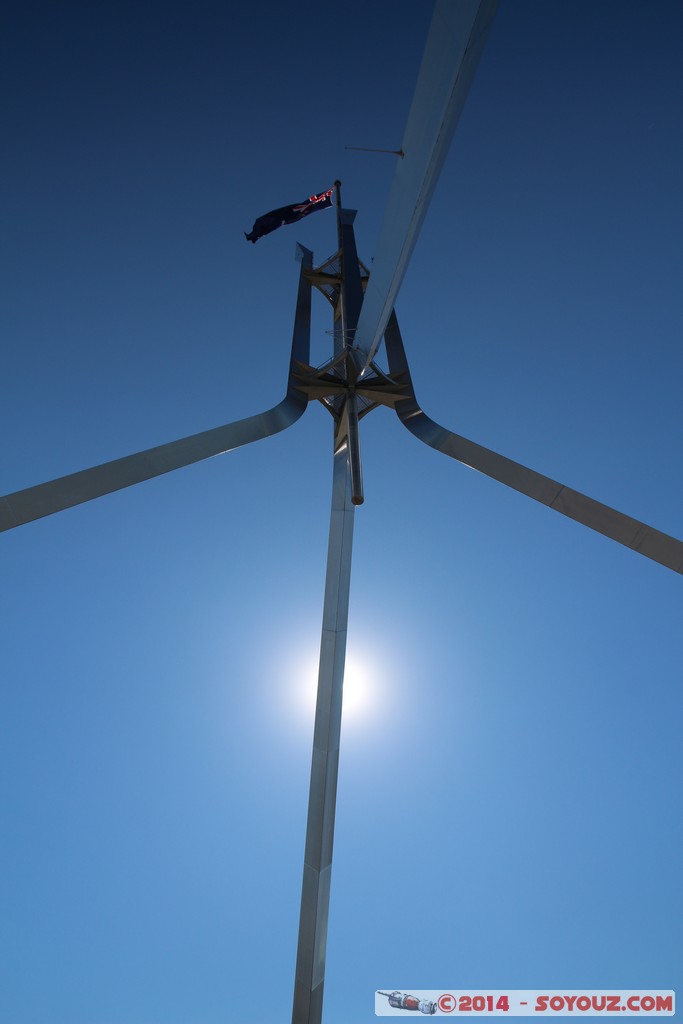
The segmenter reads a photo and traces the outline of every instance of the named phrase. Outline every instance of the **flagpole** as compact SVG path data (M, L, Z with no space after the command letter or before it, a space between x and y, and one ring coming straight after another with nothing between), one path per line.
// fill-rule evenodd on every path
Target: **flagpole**
M341 210L341 188L342 182L338 179L334 182L337 230L338 246L340 253L340 260L342 257L342 241L341 220L340 216Z
M347 633L354 515L346 443L334 455L333 486L315 719L295 979L292 1024L321 1024L324 986L338 770L342 712L342 699Z
M337 225L340 262L340 308L342 345L349 355L346 365L347 381L355 382L357 371L353 348L357 323L363 300L363 291L353 225L357 211L341 208L341 181L336 180L334 184L337 202ZM358 419L358 401L354 386L350 386L346 392L343 420L347 438L348 461L351 476L352 498L353 504L359 505L364 502Z
M292 1020L292 1024L321 1024L324 987L341 724L355 506L363 501L355 388L350 385L345 396L346 437L335 422L332 501L311 770ZM347 380L354 381L356 370L350 351L363 295L353 227L355 212L341 208L341 182L335 181L340 262L339 319L335 321L335 357L347 351L346 368Z

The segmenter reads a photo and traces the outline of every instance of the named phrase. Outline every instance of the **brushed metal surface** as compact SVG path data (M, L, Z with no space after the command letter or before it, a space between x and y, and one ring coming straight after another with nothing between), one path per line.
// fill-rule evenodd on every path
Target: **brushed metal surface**
M401 147L404 155L398 159L355 337L355 345L363 355L366 366L377 351L433 194L482 51L497 8L497 0L437 0Z
M340 251L340 275L341 297L340 309L343 337L346 345L353 345L363 301L363 288L353 226L357 211L341 207L337 209L338 222L338 235Z
M321 1024L322 1011L339 754L354 518L347 447L345 443L334 455L332 507L331 513L311 772L292 1019L292 1024Z
M340 310L342 333L345 346L352 349L363 300L363 287L353 225L356 214L355 210L346 209L340 206L337 211L340 252ZM349 468L351 476L352 500L356 506L364 502L357 398L353 387L346 391L343 422L346 426ZM351 375L355 376L358 370L354 362L347 365L347 385ZM336 186L340 198L340 187Z
M403 424L420 440L448 456L520 492L607 537L679 573L683 573L683 542L537 472L442 427L425 414L418 404L411 381L409 388L410 397L397 403L396 411ZM396 317L393 312L384 334L391 375L403 373L410 379L408 365Z
M301 263L286 397L272 409L250 417L84 470L0 497L0 531L4 531L157 476L226 452L281 431L299 419L305 410L309 399L294 385L295 360L308 362L310 349L311 287L303 274L312 267L312 252L298 245L297 256Z
M346 401L348 457L351 476L352 500L355 505L361 505L364 501L364 496L362 472L362 463L360 447L359 424L357 397L355 391L349 391Z

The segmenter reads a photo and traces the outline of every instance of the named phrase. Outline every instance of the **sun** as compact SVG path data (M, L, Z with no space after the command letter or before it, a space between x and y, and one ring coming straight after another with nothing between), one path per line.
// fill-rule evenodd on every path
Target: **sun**
M379 691L381 687L381 670L375 658L360 650L351 649L347 652L345 663L342 715L346 724L355 724L369 720L379 704ZM303 658L294 659L286 681L289 709L295 715L309 722L314 717L318 677L318 654L311 652Z
M376 693L377 675L376 668L368 658L354 652L347 653L345 665L343 693L343 716L347 719L365 718L372 714L372 710Z

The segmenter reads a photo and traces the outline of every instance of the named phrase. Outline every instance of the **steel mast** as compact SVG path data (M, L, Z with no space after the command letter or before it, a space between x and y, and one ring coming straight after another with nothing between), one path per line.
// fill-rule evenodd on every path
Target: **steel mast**
M683 542L434 423L418 404L393 307L497 6L496 0L436 0L434 15L373 265L372 279L358 259L353 228L355 211L342 209L339 182L337 188L338 253L314 270L311 252L299 245L301 266L286 395L276 406L262 413L0 497L0 532L267 437L288 427L302 415L311 398L322 402L334 418L333 487L300 917L292 1024L321 1024L336 801L353 530L354 506L364 501L358 426L360 418L378 405L393 407L404 426L425 444L678 573L683 573ZM311 285L319 288L335 308L334 355L321 369L309 365ZM383 337L390 371L384 372L372 360Z
M357 396L351 382L355 379L351 350L363 297L363 288L353 229L355 212L341 208L340 182L336 182L339 276L335 319L333 360L343 391L333 399L334 430L333 485L310 783L292 1019L292 1024L321 1024L322 1013L338 771L355 505L363 502L358 426Z

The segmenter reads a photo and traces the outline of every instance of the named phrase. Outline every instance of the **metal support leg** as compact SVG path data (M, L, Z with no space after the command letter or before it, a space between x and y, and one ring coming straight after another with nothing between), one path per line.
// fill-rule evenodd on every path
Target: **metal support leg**
M346 443L334 455L333 489L313 748L293 1007L292 1024L321 1024L332 860L346 643L354 515L347 448Z
M683 542L597 501L556 481L469 440L441 426L424 413L416 399L396 315L392 312L384 335L391 375L407 380L406 398L396 404L396 413L405 426L421 441L464 465L471 467L605 536L683 575Z
M35 520L253 442L283 430L300 418L307 406L308 399L297 386L295 378L297 365L308 361L310 354L311 287L306 275L312 266L313 252L298 244L297 257L301 264L286 397L272 409L244 419L146 450L0 497L0 531L8 530Z
M364 499L360 445L357 400L355 392L350 392L347 397L346 404L347 415L348 447L348 456L351 479L351 492L353 505L363 504Z

